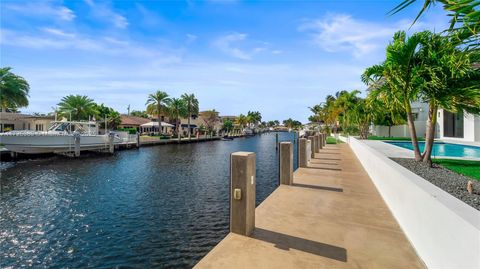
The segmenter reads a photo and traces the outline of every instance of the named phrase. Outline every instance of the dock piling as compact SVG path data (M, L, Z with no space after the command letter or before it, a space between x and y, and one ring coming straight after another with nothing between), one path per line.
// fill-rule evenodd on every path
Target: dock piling
M278 150L279 141L278 137L278 133L275 134L276 138L276 149Z
M74 155L75 157L79 157L80 155L80 141L81 137L79 133L75 133L74 136Z
M114 144L114 133L109 133L108 137L109 147L109 153L113 154L115 149Z
M314 137L315 137L315 153L319 153L320 151L320 142L321 142L320 138L320 134L316 133Z
M318 139L319 143L319 150L323 149L323 139L324 135L325 134L321 133L319 135L319 141Z
M280 184L291 185L293 180L293 146L291 142L281 142L280 145L280 161L279 159L280 167L279 171L280 173Z
M252 233L255 227L255 216L256 176L256 154L253 152L236 152L231 154L231 176L230 213L230 232L248 236Z
M301 138L299 139L298 150L298 166L301 167L307 167L308 165L308 158L307 156L309 155L307 149L307 139L303 138Z
M311 144L310 143L311 147L310 151L311 157L312 158L316 157L315 156L316 142L316 138L313 136L309 136L308 138Z

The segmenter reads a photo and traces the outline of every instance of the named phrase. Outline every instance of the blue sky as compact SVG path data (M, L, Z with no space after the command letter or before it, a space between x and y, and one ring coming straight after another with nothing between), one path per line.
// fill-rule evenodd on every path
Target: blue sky
M97 102L106 104L125 114L129 105L136 110L144 110L147 95L157 90L163 90L176 98L184 92L197 94L202 110L215 108L224 115L236 115L252 110L261 111L265 120L282 120L290 117L305 122L310 113L308 107L323 101L326 96L339 90L366 89L360 80L360 75L366 67L378 63L383 59L385 47L396 30L407 30L419 9L418 4L393 17L385 14L401 1L388 1L334 0L328 1L108 1L91 0L62 1L1 1L0 65L13 67L13 72L26 78L31 85L30 104L23 112L50 112L63 96L70 94L88 95ZM448 25L448 19L440 8L433 8L410 31L427 29L441 31Z

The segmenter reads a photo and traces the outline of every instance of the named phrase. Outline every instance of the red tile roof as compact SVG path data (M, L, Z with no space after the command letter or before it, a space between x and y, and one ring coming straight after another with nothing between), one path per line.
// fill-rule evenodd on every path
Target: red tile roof
M146 123L150 122L150 119L139 117L134 116L130 116L122 115L121 118L121 124L119 125L128 125L139 126Z

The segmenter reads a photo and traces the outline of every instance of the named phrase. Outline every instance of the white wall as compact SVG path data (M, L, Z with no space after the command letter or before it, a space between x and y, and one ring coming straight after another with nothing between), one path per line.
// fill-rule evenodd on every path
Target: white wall
M353 137L348 137L348 143L362 164L398 222L420 257L424 261L428 268L441 268L476 269L480 268L480 212L459 200L381 154Z
M480 116L476 116L475 119L475 140L476 142L480 142Z
M408 125L404 124L406 125L396 125L391 127L390 135L393 137L410 137L410 133L408 127ZM372 129L372 135L379 136L388 137L389 132L388 127L389 126L379 126L375 125ZM416 129L417 137L425 137L426 133L426 121L415 121L414 124Z

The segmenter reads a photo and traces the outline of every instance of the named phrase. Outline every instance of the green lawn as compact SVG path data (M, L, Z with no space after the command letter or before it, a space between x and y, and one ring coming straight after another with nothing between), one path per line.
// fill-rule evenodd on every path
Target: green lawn
M480 161L475 161L451 159L433 159L433 162L442 166L448 169L458 173L480 181Z
M368 140L387 140L404 141L409 141L411 140L410 137L384 137L374 136L370 136L369 135ZM419 141L423 141L426 139L419 137L418 139Z
M342 143L342 141L338 140L338 141L333 137L329 137L331 136L327 137L326 142L326 144L333 144Z

